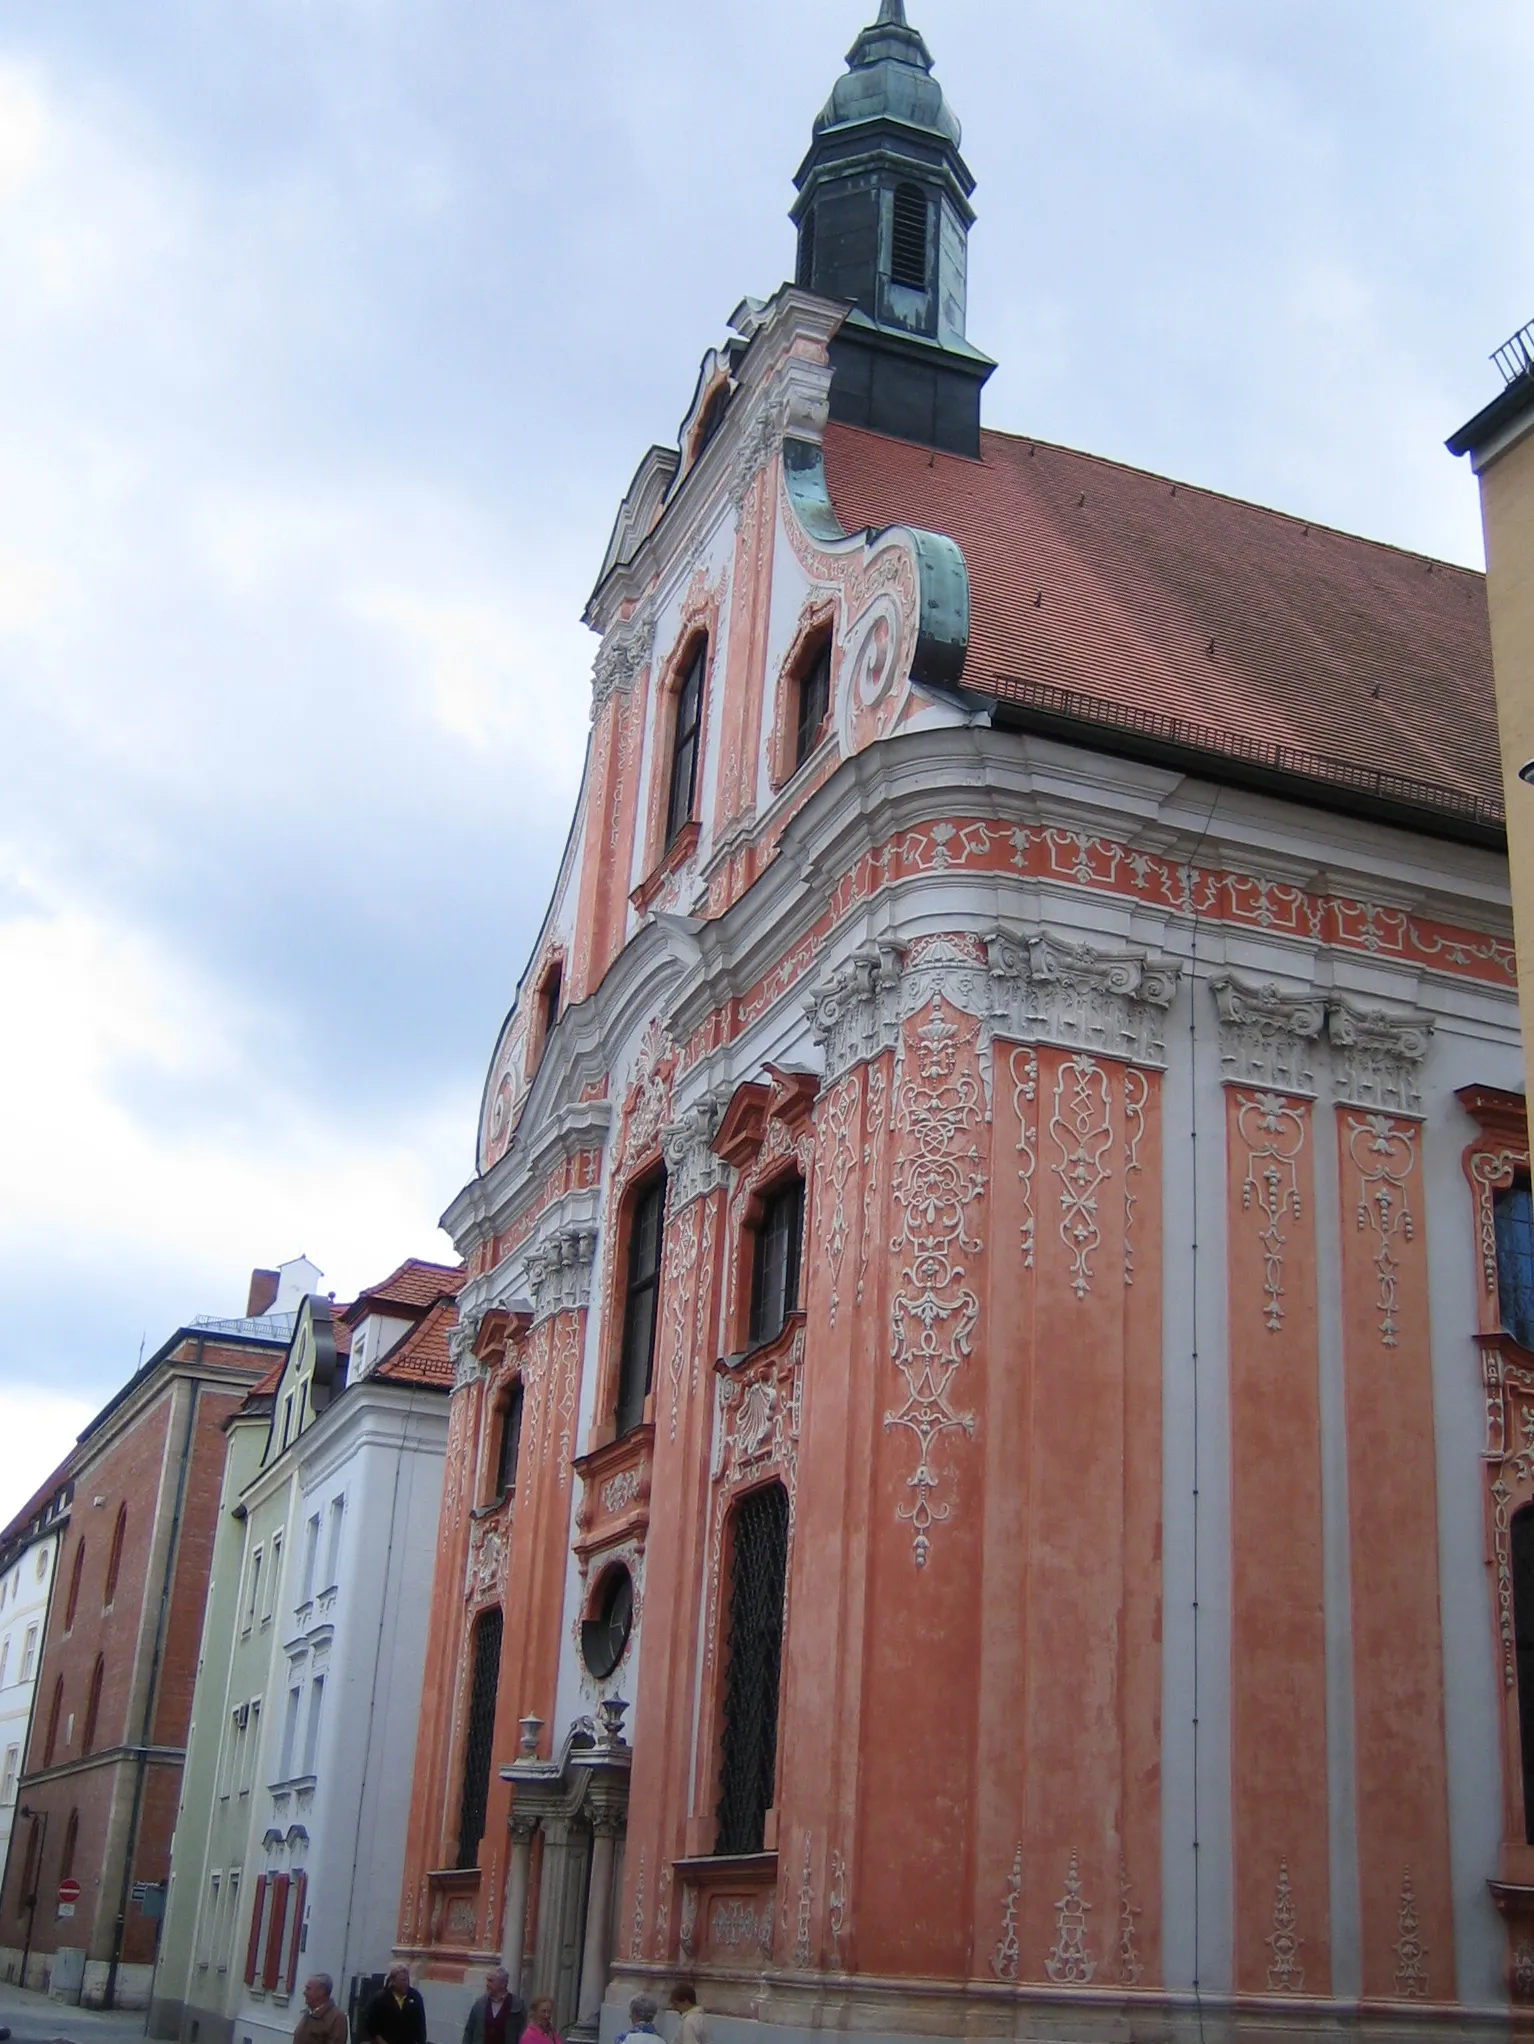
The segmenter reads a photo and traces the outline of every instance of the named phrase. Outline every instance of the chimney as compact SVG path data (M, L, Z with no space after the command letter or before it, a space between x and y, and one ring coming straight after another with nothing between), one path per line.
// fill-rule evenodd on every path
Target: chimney
M277 1296L279 1285L279 1273L274 1270L256 1268L252 1270L246 1309L246 1318L253 1318L265 1315L271 1308Z

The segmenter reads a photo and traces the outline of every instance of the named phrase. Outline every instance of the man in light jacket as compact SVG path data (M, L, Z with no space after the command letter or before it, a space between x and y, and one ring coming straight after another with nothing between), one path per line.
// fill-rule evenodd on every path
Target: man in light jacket
M472 2003L464 2027L462 2044L519 2044L527 2022L527 2011L520 1998L512 1993L507 1969L498 1966L488 1970L485 1976L486 1992Z

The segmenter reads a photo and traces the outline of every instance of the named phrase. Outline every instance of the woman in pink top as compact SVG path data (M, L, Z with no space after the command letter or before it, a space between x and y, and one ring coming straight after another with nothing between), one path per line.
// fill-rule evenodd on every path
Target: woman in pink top
M548 1995L541 1995L534 1998L531 2004L528 2024L522 2033L521 2044L562 2044L554 2028L554 1998Z

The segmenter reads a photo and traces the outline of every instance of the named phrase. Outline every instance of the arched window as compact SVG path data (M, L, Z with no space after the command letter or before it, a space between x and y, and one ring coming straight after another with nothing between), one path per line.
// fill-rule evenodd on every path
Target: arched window
M780 1483L746 1494L732 1514L730 1586L716 1854L752 1854L763 1850L766 1814L773 1807L787 1557L788 1499Z
M127 1518L127 1507L123 1502L117 1514L109 1555L103 1599L103 1609L110 1607L114 1602L122 1560Z
M666 841L669 846L692 819L694 808L703 687L708 648L706 638L699 637L676 695L667 809Z
M524 1406L524 1387L520 1378L513 1383L501 1414L495 1482L495 1498L498 1503L514 1490L516 1484Z
M1519 1723L1522 1762L1525 1839L1534 1844L1534 1504L1519 1511L1512 1519L1510 1528Z
M645 1402L651 1387L662 1251L666 1179L663 1170L637 1192L630 1205L622 1340L615 1411L616 1431L621 1437L643 1421Z
M98 1723L104 1674L104 1656L98 1653L93 1667L89 1690L80 1749L82 1756L90 1754L94 1749Z
M715 388L706 402L697 433L694 460L701 456L718 432L723 422L731 395L728 383L720 382Z
M73 1873L76 1851L79 1826L78 1809L71 1809L65 1832L59 1874L61 1880L71 1877Z
M41 1822L35 1815L31 1821L20 1889L17 1899L17 1915L34 1905L39 1870Z
M486 1819L503 1628L502 1614L498 1607L484 1614L475 1626L468 1720L462 1778L457 1864L460 1869L475 1868Z
M1534 1198L1527 1180L1519 1180L1493 1194L1493 1206L1499 1305L1502 1326L1522 1347L1534 1349Z
M85 1542L83 1537L78 1541L75 1551L69 1589L66 1604L64 1625L66 1633L72 1628L75 1620L82 1577L85 1548Z
M800 666L796 687L794 767L800 767L816 748L822 735L829 709L832 642L829 630L809 648Z
M800 227L797 255L796 284L806 290L814 290L814 278L816 227L815 209L812 205L805 215Z
M926 290L928 258L928 203L925 193L916 185L905 183L896 187L893 197L891 253L891 279L896 283L920 290Z
M63 1678L61 1673L56 1679L52 1694L48 1716L42 1763L45 1769L54 1763L62 1706Z
M774 1187L765 1197L761 1217L754 1230L748 1341L752 1346L774 1339L782 1330L790 1314L798 1310L804 1203L804 1181L796 1176Z

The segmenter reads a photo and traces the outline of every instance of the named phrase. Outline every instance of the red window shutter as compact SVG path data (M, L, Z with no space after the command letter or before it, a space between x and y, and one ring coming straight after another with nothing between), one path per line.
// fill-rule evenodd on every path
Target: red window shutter
M307 1880L306 1872L299 1870L292 1876L292 1901L293 1911L286 1980L287 1991L290 1995L295 1989L300 1951L304 1914Z
M247 1987L255 1984L259 1956L267 1875L259 1876L254 1886L252 1913L244 1978Z
M282 1944L290 1882L287 1874L279 1874L272 1880L272 1897L262 1979L263 1986L268 1990L275 1989L281 1974Z

